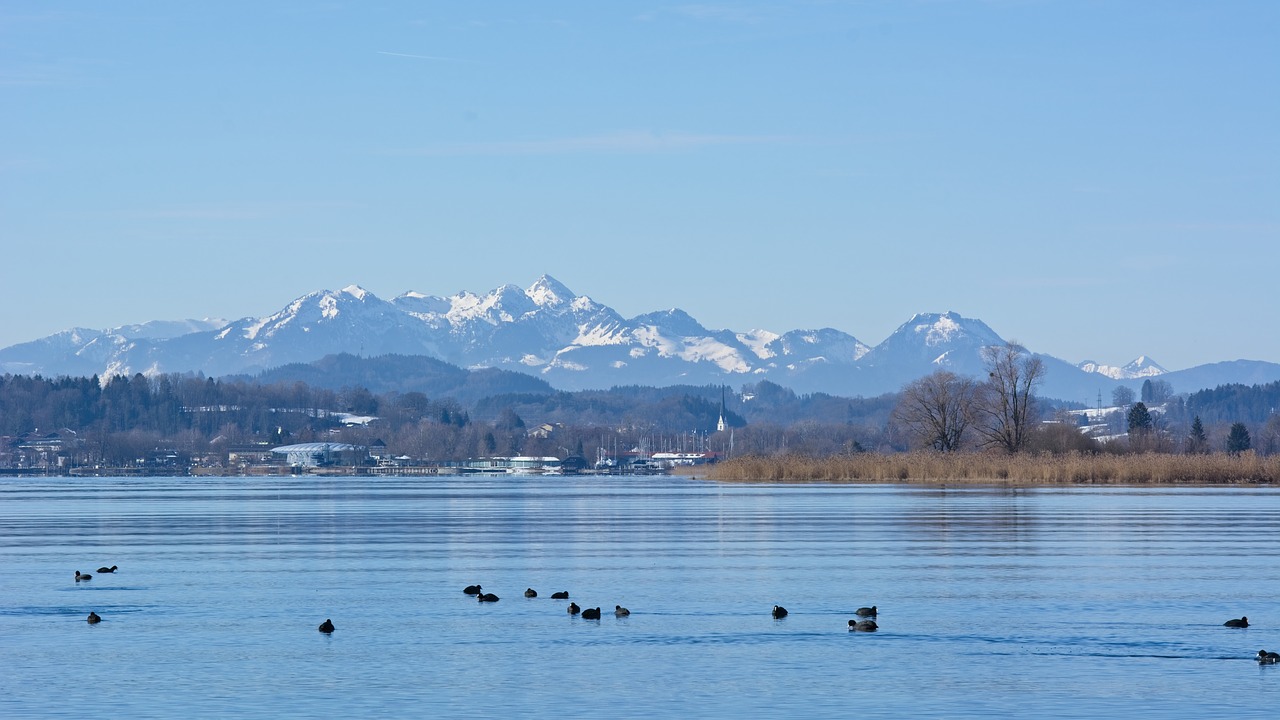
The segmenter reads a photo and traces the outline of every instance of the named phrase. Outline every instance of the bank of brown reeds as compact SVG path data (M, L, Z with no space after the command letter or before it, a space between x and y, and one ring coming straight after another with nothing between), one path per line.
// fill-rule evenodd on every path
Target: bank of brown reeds
M711 467L706 475L712 480L740 482L953 483L1037 485L1073 484L1166 485L1268 484L1280 482L1280 456L1263 457L1250 452L1240 454L1180 455L1150 453L1129 455L1071 453L1063 455L1033 454L915 452L896 454L867 453L819 458L792 456L734 458Z

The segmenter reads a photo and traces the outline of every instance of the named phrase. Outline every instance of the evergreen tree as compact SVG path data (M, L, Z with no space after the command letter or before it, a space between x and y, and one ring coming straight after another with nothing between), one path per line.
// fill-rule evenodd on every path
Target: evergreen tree
M1240 422L1236 422L1231 427L1228 435L1226 448L1229 453L1238 454L1250 449L1251 445L1251 440L1249 432L1246 426Z
M1128 414L1128 431L1131 435L1147 433L1154 429L1154 421L1144 402L1138 402L1131 409Z
M1187 452L1196 454L1206 452L1208 448L1208 440L1201 421L1200 416L1195 416L1192 424L1190 433L1187 439Z

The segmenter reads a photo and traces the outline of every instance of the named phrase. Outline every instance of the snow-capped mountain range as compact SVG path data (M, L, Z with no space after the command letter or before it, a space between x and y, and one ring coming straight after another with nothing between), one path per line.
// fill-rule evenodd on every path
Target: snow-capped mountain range
M903 384L941 367L963 374L981 375L981 348L1006 342L982 321L952 313L916 315L873 349L847 333L829 328L785 332L710 330L679 308L628 318L586 296L577 295L550 276L543 276L526 289L507 284L481 296L467 291L448 297L409 292L387 301L353 284L338 291L318 291L298 298L276 313L252 319L154 322L99 331L78 328L0 350L0 372L51 376L183 372L202 372L210 376L253 373L291 363L307 363L335 353L425 355L467 368L491 367L525 372L566 391L619 385L728 384L735 386L766 379L799 391L868 396L899 390ZM1076 365L1042 355L1049 370L1042 395L1091 403L1098 393L1109 394L1116 384L1139 385L1144 378L1167 377L1177 392L1184 392L1229 382L1267 382L1280 378L1280 365L1246 361L1217 364L1169 374L1146 356L1120 368L1087 362ZM1178 379L1194 377L1194 388Z
M1112 366L1100 364L1093 361L1085 361L1080 363L1076 366L1088 373L1097 373L1118 380L1143 379L1162 375L1169 372L1154 361L1144 355L1121 367Z

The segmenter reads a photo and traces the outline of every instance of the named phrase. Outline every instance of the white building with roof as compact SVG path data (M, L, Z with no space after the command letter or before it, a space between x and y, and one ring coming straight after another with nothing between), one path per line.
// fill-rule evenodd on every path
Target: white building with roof
M285 455L289 465L297 467L316 467L332 465L359 465L368 457L367 448L345 443L315 442L290 445L273 448L271 452L277 455Z

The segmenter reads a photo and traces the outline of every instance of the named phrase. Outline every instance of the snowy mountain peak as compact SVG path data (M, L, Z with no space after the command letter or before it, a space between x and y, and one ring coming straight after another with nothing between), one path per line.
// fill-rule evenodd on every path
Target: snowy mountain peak
M699 335L706 335L709 331L684 311L678 308L673 308L669 310L647 313L633 318L632 322L638 325L649 326L660 328L673 335L688 337Z
M396 306L411 314L420 317L427 315L442 315L450 310L451 304L447 299L414 291L408 291L393 299L392 303Z
M1106 365L1087 360L1078 364L1077 367L1088 373L1096 373L1115 380L1127 380L1153 377L1165 374L1166 370L1144 354L1122 367Z
M167 321L150 321L145 323L123 326L109 330L107 334L113 334L130 339L165 339L197 332L205 332L225 327L229 321L225 319L214 318Z
M575 299L576 295L564 285L549 275L544 274L524 292L537 305L541 307L557 307Z
M954 312L941 313L918 313L882 342L858 360L867 366L879 368L890 377L903 382L913 379L902 373L900 369L917 365L946 368L956 373L978 375L982 368L979 356L982 348L995 345L1004 345L1005 341L981 320L963 317Z
M829 362L851 363L866 354L871 349L850 335L832 328L823 328L815 330L794 330L777 337L769 346L775 355L803 358L809 360L820 358Z
M1137 376L1152 376L1164 374L1167 372L1163 367L1147 356L1143 355L1132 361L1124 367L1124 370Z
M770 346L782 337L774 332L758 329L753 329L747 332L736 334L737 340L747 347L758 357L762 359L768 359L773 357L778 353Z
M895 335L907 335L914 336L916 342L928 347L935 347L952 344L960 339L967 339L981 346L1004 343L1002 339L984 323L980 320L965 318L951 310L945 313L917 313L905 324L899 328Z
M353 284L343 288L341 292L362 301L372 294L371 293L357 285Z
M452 306L447 315L449 322L456 326L463 325L472 320L479 320L494 326L510 322L537 308L522 288L507 283L482 297L466 290L451 298Z
M925 345L934 346L945 344L961 332L961 326L957 321L958 317L949 312L932 319L932 323L919 323L914 329L917 334L925 332Z
M522 307L528 307L532 300L523 289L513 284L505 284L496 289L488 296L486 296L486 302L490 304L500 304L504 306L516 305Z
M936 368L974 377L986 377L982 348L1006 343L986 323L954 313L918 313L872 350L847 333L829 328L792 330L787 332L711 330L678 308L626 318L586 296L577 295L546 274L525 288L508 284L482 294L464 291L447 297L407 292L388 302L356 285L306 294L269 316L243 318L228 324L218 320L157 322L108 330L76 329L0 350L0 372L79 375L201 371L210 376L250 372L339 353L425 355L463 367L502 368L537 374L564 390L630 385L706 384L768 378L802 392L868 395L895 391ZM1116 383L1165 374L1165 370L1145 355L1120 368L1086 361L1077 367L1045 355L1051 369L1045 387L1046 397L1091 398ZM1167 379L1181 392L1242 380L1258 382L1280 377L1280 364L1254 363L1170 374Z

